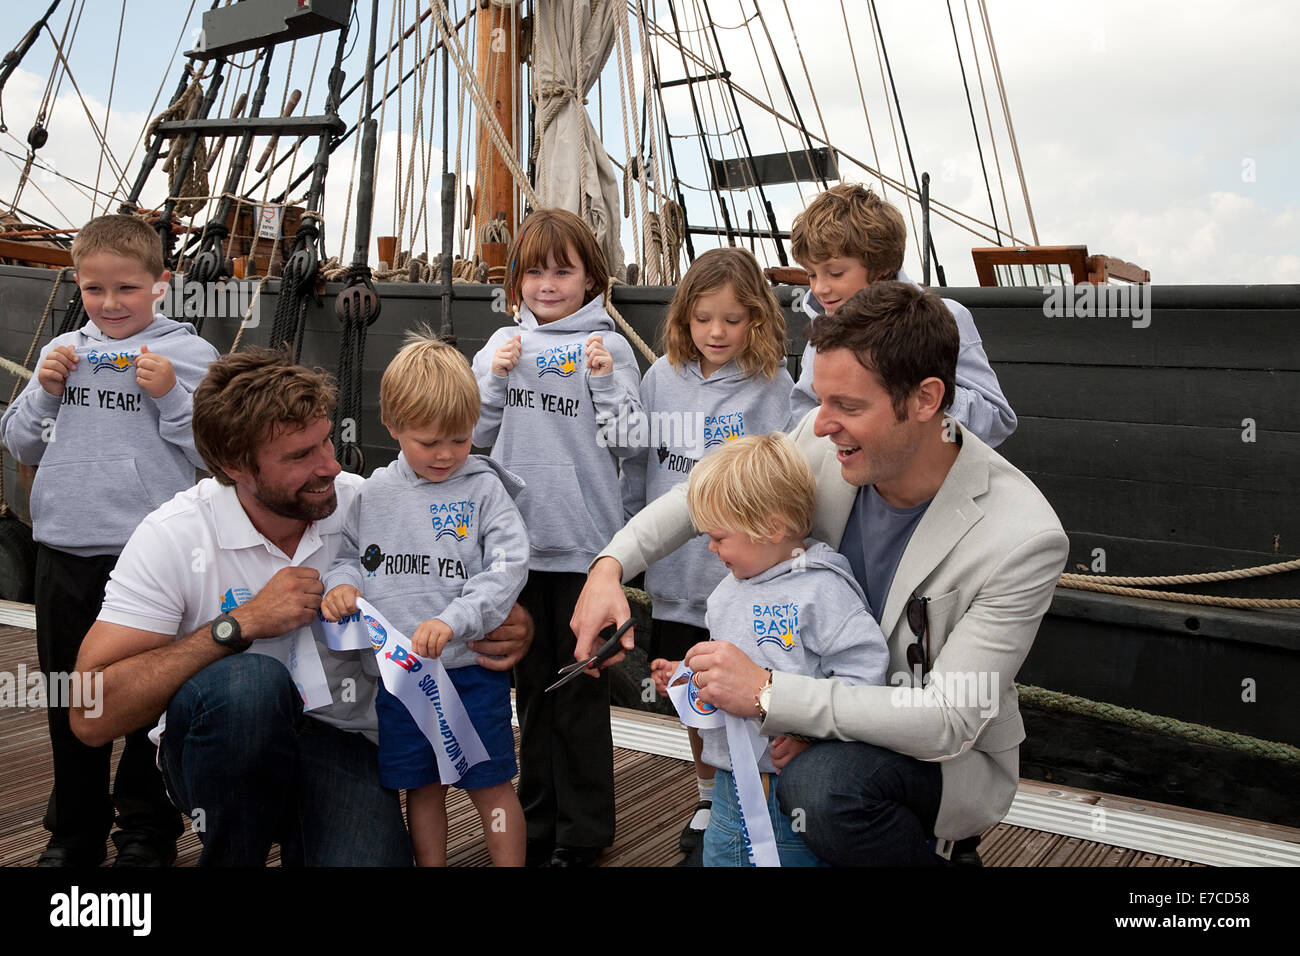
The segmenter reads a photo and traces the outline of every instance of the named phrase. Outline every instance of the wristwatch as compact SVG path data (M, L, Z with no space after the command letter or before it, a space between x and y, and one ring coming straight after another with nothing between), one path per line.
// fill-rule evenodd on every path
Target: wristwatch
M214 620L210 627L211 636L216 643L237 652L241 652L251 646L251 642L242 638L240 625L234 617L227 613L223 613Z
M772 670L767 668L767 681L760 689L755 697L755 702L758 709L760 719L765 719L768 713L768 709L770 704L772 691Z

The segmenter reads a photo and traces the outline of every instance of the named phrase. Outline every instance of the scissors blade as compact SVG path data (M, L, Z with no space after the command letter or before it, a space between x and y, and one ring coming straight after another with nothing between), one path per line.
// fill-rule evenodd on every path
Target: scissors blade
M579 661L559 669L560 678L543 692L548 692L562 686L591 667L610 659L621 647L621 638L633 625L634 619L630 618L620 626L592 657L584 661Z

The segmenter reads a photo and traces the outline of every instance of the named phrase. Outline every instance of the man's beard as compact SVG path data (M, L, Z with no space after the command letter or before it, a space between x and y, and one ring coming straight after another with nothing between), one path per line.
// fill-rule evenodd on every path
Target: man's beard
M334 512L337 506L337 495L332 489L329 498L317 502L308 500L302 497L302 487L291 497L274 496L267 490L259 486L255 491L254 497L262 506L275 515L291 519L311 522L326 518Z

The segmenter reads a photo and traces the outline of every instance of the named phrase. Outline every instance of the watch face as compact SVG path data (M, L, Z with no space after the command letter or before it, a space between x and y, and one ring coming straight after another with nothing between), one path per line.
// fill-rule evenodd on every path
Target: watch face
M234 633L234 627L232 623L228 621L219 621L215 627L215 635L220 640L228 640Z

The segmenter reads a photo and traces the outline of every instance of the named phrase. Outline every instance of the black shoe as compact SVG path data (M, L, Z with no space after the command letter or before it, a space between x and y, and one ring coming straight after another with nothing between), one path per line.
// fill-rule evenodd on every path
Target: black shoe
M176 858L176 850L174 842L170 844L161 844L139 841L133 841L121 846L112 865L114 867L159 868L172 866Z
M954 866L983 867L982 861L978 853L978 847L981 837L975 837L956 841L947 865Z
M694 849L682 858L678 863L674 864L675 867L703 867L703 844L701 840Z
M711 810L711 800L702 800L697 805L686 825L681 832L679 839L679 848L683 853L690 854L702 843L704 829L694 829L691 825L695 814L702 810Z
M104 860L106 853L101 851L99 855L87 854L66 846L48 845L36 862L36 867L59 868L88 868L98 867Z
M555 848L552 840L533 840L526 840L526 856L525 867L530 868L537 868L549 863Z
M590 867L594 865L601 852L601 847L578 847L561 845L556 847L550 859L550 866L554 868L569 867Z

